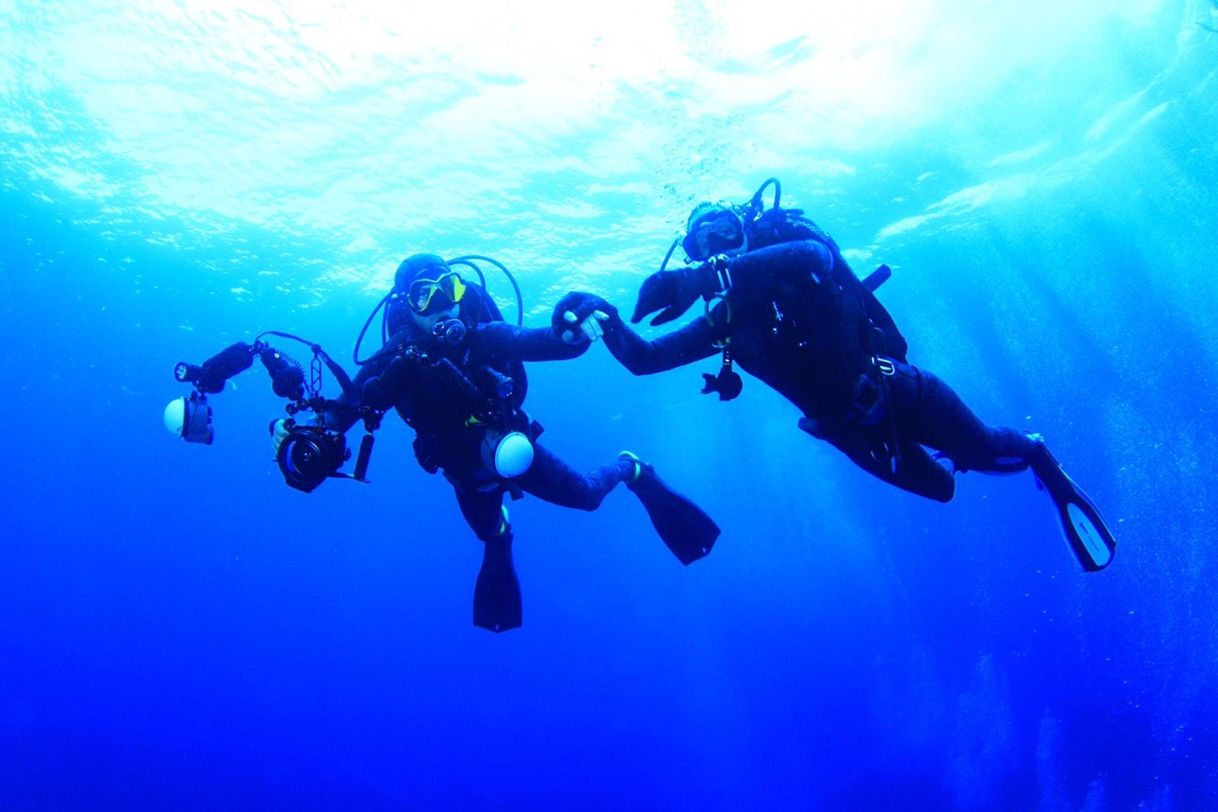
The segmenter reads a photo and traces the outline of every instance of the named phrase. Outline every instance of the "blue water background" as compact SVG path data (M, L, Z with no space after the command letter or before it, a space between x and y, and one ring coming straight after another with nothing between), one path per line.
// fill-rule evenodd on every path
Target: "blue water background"
M7 809L883 809L1198 810L1218 807L1215 361L1213 245L1218 228L1218 24L1212 3L1032 4L989 16L964 3L896 6L922 25L902 36L896 11L865 10L856 24L756 24L761 12L714 4L656 4L577 24L563 12L469 15L470 49L524 41L497 74L432 29L374 27L360 5L322 22L289 5L111 7L106 4L0 2L3 102L0 159L0 347L6 463L0 476L0 807ZM633 448L717 517L724 535L711 556L685 569L661 546L633 495L621 489L590 515L528 499L510 504L527 617L522 629L498 636L470 626L471 591L480 553L442 478L421 472L395 416L380 430L369 485L333 481L309 496L285 488L271 458L265 424L283 411L256 368L215 398L216 444L187 446L160 427L163 404L182 393L171 368L273 328L317 340L348 366L353 338L403 256L419 250L493 255L517 272L533 326L566 289L593 288L625 309L697 199L743 199L770 175L844 246L859 271L885 261L897 271L881 294L911 343L910 359L947 379L987 420L1040 431L1113 522L1121 548L1107 572L1082 574L1030 477L962 476L954 503L937 506L883 485L795 429L796 410L753 379L730 405L696 393L713 360L647 379L630 377L599 346L572 363L531 365L528 411L547 428L542 441L578 469ZM835 84L816 60L828 53L874 105L815 100ZM682 54L647 76L628 54ZM339 19L342 59L315 43Z

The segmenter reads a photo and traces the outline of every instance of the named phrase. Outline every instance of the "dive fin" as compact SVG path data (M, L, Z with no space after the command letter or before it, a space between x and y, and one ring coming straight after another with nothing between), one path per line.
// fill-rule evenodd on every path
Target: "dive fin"
M476 581L474 595L474 625L495 632L500 632L520 627L522 623L522 603L519 583L513 562L511 546L512 538L509 533L501 537L484 542L483 560Z
M1060 464L1044 444L1040 442L1038 453L1031 464L1038 486L1048 494L1055 506L1065 539L1085 571L1100 571L1109 565L1115 553L1116 541L1095 505L1062 468Z
M640 500L657 532L670 550L682 563L687 565L707 555L711 550L720 533L720 529L710 516L690 500L672 489L657 476L652 465L640 461L633 455L624 452L623 456L633 460L638 470L637 477L626 485Z

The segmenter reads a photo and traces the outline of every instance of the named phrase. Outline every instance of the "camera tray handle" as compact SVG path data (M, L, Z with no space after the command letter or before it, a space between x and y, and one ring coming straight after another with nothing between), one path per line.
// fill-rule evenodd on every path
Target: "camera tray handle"
M373 434L370 432L365 433L361 441L357 455L355 467L353 473L353 478L358 481L367 483L367 469L375 439Z

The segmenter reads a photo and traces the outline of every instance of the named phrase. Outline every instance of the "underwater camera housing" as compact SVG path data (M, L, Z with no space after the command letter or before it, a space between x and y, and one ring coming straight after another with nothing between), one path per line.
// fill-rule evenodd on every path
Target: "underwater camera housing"
M320 427L297 425L293 423L278 449L277 463L286 483L291 487L307 493L313 491L327 478L340 475L337 471L351 456L343 434Z

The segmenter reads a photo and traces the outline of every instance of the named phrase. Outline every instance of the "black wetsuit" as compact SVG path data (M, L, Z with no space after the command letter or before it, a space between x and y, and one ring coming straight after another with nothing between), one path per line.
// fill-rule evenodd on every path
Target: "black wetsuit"
M453 345L423 333L409 320L360 371L353 381L365 404L380 409L394 408L416 434L414 449L420 465L431 474L440 469L453 486L461 512L477 537L484 541L511 541L511 535L501 507L504 493L529 493L554 504L590 511L597 508L607 493L634 472L631 463L619 461L597 467L586 476L576 472L535 440L541 428L520 409L528 389L522 362L570 359L586 350L560 341L551 328L522 328L499 321L467 321L466 337ZM511 431L522 431L534 444L534 460L526 472L510 479L499 476L484 460L482 444L488 433L506 434ZM471 292L461 306L462 317L469 309L478 314L478 295ZM500 398L496 389L510 379L512 394ZM350 424L329 423L344 431Z
M739 366L771 386L804 412L801 428L839 448L866 471L907 490L946 503L955 490L951 471L934 461L923 446L938 450L960 470L1007 472L1024 468L1035 444L1017 430L984 425L944 381L906 362L907 345L887 312L848 267L833 241L813 226L806 238L766 245L730 260L731 287L709 312L678 330L648 342L615 317L605 323L605 341L614 356L635 374L650 374L716 355L724 343ZM765 234L749 243L765 242Z

